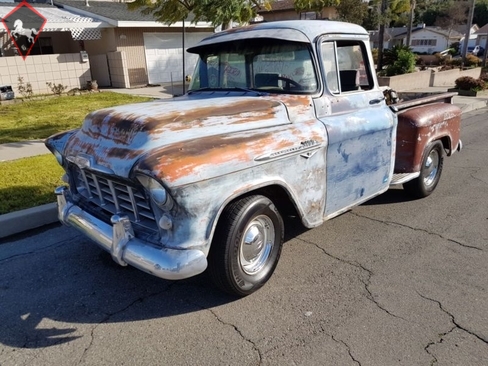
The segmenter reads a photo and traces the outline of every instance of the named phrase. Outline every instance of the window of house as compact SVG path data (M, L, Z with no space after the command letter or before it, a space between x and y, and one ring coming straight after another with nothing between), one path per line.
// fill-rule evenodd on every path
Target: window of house
M300 15L300 19L303 20L313 20L317 19L317 13L315 12L301 12Z
M436 46L437 44L437 40L435 39L416 39L411 41L411 46Z
M39 37L31 50L30 55L31 55L54 54L53 50L52 41L51 37Z
M355 92L363 90L369 90L373 88L373 81L370 70L367 54L367 50L363 42L357 41L337 41L335 42L323 42L321 48L321 54L323 66L326 77L327 88L334 94L349 92Z

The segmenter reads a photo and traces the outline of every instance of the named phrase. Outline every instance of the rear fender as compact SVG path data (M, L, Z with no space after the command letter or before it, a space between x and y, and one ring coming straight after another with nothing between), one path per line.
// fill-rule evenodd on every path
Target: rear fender
M459 108L451 104L443 103L436 103L427 105L416 107L403 111L398 114L397 146L396 150L395 167L395 173L404 173L419 172L425 147L429 145L432 141L441 140L446 150L450 156L460 143L460 132L461 112Z

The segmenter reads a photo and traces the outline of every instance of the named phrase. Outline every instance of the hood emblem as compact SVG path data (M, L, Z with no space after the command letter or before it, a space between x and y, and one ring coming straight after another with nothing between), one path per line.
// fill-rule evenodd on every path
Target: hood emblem
M313 156L317 151L321 145L318 141L314 140L301 141L300 145L278 151L261 155L253 159L256 161L264 161L282 157L299 153L303 157L307 159Z

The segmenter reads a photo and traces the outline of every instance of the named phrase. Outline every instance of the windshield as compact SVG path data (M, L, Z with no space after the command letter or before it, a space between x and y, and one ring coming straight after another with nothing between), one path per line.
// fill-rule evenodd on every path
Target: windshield
M250 89L258 91L293 94L307 94L315 92L318 84L315 70L308 44L304 43L284 41L273 39L254 39L236 42L213 45L201 53L191 83L189 90L210 89Z

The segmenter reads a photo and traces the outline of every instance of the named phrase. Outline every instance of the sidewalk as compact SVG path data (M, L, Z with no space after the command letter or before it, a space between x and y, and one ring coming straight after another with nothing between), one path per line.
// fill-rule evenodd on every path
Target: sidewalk
M0 239L18 233L52 223L57 222L57 212L55 203L49 204L3 215L0 215ZM26 142L12 143L0 145L0 162L50 153L44 145L43 141L28 141ZM151 86L142 88L130 89L117 89L101 88L102 91L111 91L121 93L165 99L166 98L171 98L175 95L182 95L183 89L182 84L166 84L159 86ZM453 104L457 105L464 113L483 108L488 106L488 98L455 96L453 99ZM403 92L426 93L439 93L446 92L449 87L428 87L430 88L408 90Z

